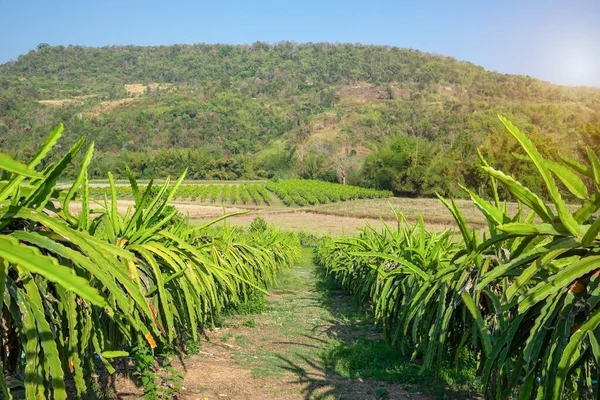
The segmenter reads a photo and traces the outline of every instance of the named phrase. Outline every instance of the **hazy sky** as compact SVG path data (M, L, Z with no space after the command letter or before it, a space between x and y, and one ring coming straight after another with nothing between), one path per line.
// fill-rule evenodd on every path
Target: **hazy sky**
M559 84L600 86L600 0L519 0L427 1L423 0L403 1L307 0L249 1L107 0L0 0L0 64L15 59L43 42L53 45L72 45L101 46L118 44L153 45L181 43L252 43L256 41L339 42L391 45L447 55L503 73L524 74Z

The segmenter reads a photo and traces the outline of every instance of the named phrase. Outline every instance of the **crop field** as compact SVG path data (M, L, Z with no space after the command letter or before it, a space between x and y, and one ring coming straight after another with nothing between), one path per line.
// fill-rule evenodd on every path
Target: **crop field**
M3 215L0 239L0 291L3 295L3 311L0 386L4 398L12 398L11 389L29 399L47 398L62 399L88 396L96 383L90 378L100 368L107 374L114 374L117 360L133 358L147 398L169 397L169 388L160 386L154 367L154 355L164 351L184 351L186 345L198 341L201 327L211 326L224 310L236 307L258 293L264 293L266 285L274 281L277 270L292 266L298 258L299 244L295 236L272 228L250 231L230 229L212 230L208 224L197 227L189 226L169 204L184 177L171 186L168 182L158 188L141 193L135 180L131 179L130 189L134 200L134 212L119 213L114 184L104 208L91 210L87 201L90 190L87 179L87 168L93 155L93 144L85 152L79 176L68 190L55 189L56 179L83 148L84 137L64 156L63 161L40 173L34 169L51 151L64 132L61 124L51 134L29 164L22 164L7 156L0 157L0 169L5 171L5 180L0 193ZM70 202L78 192L81 199L79 214L70 213ZM7 213L8 206L14 207L19 211Z
M308 206L359 199L370 199L392 197L391 192L310 180L289 180L276 183L271 181L266 184L247 184L234 182L217 184L181 184L175 192L174 198L193 202L206 203L219 203L237 205L243 205L270 206L273 202L273 196L287 206ZM99 186L90 188L90 196L95 197L101 197L105 195L111 195L113 189L109 186ZM121 199L133 198L132 188L128 186L115 186L115 195ZM140 190L145 190L146 186L141 186Z
M332 203L304 206L287 206L273 194L271 203L257 205L252 201L246 204L239 202L222 203L218 200L214 203L209 200L205 202L178 197L170 202L185 216L189 216L191 224L202 224L227 213L249 210L249 214L239 215L228 220L227 224L235 226L248 226L258 215L270 224L284 230L299 231L310 231L320 234L327 234L336 236L357 234L368 224L376 228L383 227L383 221L394 226L399 212L410 222L416 222L422 217L427 228L438 232L448 228L457 228L456 222L452 214L438 199L428 198L410 198L398 197L367 199L358 199ZM488 226L486 218L470 200L456 200L467 223L482 230L486 230ZM127 192L118 196L117 206L120 212L125 213L128 207L135 205L128 188ZM518 209L518 204L514 202L506 202L508 213L515 213ZM72 212L78 213L81 208L79 201L72 201L70 205ZM577 206L569 205L569 209L575 211ZM236 182L230 182L231 187L239 184ZM108 189L102 189L102 193L109 193ZM98 194L97 188L90 188L90 191L96 190Z
M305 206L359 199L367 199L392 197L392 193L388 191L361 188L353 186L336 184L310 180L289 180L276 183L272 182L267 182L267 189L273 192L281 199L283 203L289 206L295 205L300 206Z
M174 195L174 199L185 200L192 202L207 203L215 203L247 205L264 205L268 206L272 203L272 198L270 194L266 189L264 184L232 184L223 183L219 184L183 184L178 187ZM109 186L99 186L90 188L90 196L98 198L112 194L112 188ZM130 199L134 197L131 186L115 186L115 190L116 196L120 199ZM140 190L145 191L148 186L140 186Z
M515 397L549 399L592 397L598 391L592 379L598 373L600 352L597 329L600 324L600 304L595 296L600 290L600 265L598 236L600 220L591 217L598 209L600 163L596 154L588 150L590 167L565 159L563 166L544 158L520 130L502 118L506 128L520 144L544 182L553 207L547 206L540 196L505 174L484 164L483 170L488 174L495 192L495 200L487 201L467 189L471 200L488 220L489 233L483 236L470 229L456 201L442 200L455 219L462 237L459 241L454 240L450 231L429 232L423 221L383 230L367 229L356 238L326 239L318 246L315 260L324 272L362 301L373 305L376 318L381 318L385 340L419 360L421 373L431 373L441 376L443 367L449 363L462 370L478 369L480 389L487 398L506 399ZM532 212L511 212L499 202L497 185L502 185ZM555 178L564 184L569 195L579 199L579 207L573 213L561 198Z
M258 392L284 399L432 398L462 396L507 399L596 398L600 363L600 218L600 158L588 148L588 163L546 159L518 128L501 116L501 122L523 150L545 188L537 192L480 159L493 194L489 200L464 187L469 200L392 198L389 192L304 180L259 183L183 184L185 176L158 185L138 183L130 172L128 186L116 185L110 173L107 186L89 187L88 170L95 147L83 151L84 137L60 159L39 173L37 169L62 136L63 128L58 125L27 164L1 154L2 183L0 187L0 291L3 295L0 358L0 388L3 398L98 398L106 391L151 399L196 398L250 398ZM58 178L80 152L82 159L77 177L69 186L56 187ZM499 193L508 193L517 203L502 202Z
M0 1L0 9L7 16L0 48L0 400L436 400L600 400L600 0L529 2L436 2L435 6L416 1L346 2L254 1L172 2L161 4L125 1L105 10L91 2Z

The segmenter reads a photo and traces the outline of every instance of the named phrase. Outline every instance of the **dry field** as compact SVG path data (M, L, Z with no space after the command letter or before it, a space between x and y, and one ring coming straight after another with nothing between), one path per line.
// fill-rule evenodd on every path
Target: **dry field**
M209 217L215 217L223 215L224 213L232 213L244 210L240 208L228 206L224 208L222 206L212 205L200 205L188 203L172 203L185 215L189 215L191 219L201 219ZM117 209L119 213L124 214L126 213L128 208L134 206L135 202L132 200L118 200L117 205ZM71 213L78 214L81 210L81 203L77 201L74 201L70 203L69 209ZM98 207L91 203L91 208L98 208Z
M318 234L328 234L337 236L354 234L369 224L379 229L383 226L382 220L367 218L359 218L330 215L299 211L287 212L269 212L253 211L248 214L238 216L228 219L226 223L236 226L245 226L251 223L255 217L260 216L269 224L285 230L302 231ZM198 220L203 222L211 219L209 218Z
M129 96L137 97L142 96L148 92L154 93L158 89L171 89L174 87L170 84L165 84L151 83L147 85L141 84L125 84L124 87L125 90Z
M429 229L438 230L456 227L452 216L439 200L432 199L389 198L391 199L367 199L341 202L309 207L287 207L275 198L271 206L229 205L223 206L219 203L205 203L177 200L172 203L185 215L189 215L192 223L199 224L229 213L247 210L248 214L235 216L222 223L244 226L250 224L255 217L259 216L265 219L268 223L285 230L307 231L319 234L344 235L353 235L368 224L379 230L384 222L393 227L396 223L395 210L404 214L409 222L416 222L421 214ZM459 200L458 203L470 225L484 230L487 225L483 216L471 202ZM135 203L131 200L118 200L118 210L123 213ZM76 213L81 209L79 202L71 202L71 212ZM516 205L510 204L511 213L516 212Z
M93 94L89 95L76 96L73 98L62 99L44 100L39 100L38 102L39 104L55 106L61 106L65 104L83 104L83 100L88 98L92 98L97 96L96 94Z
M94 107L88 114L88 118L97 118L103 114L108 113L122 106L133 102L137 100L136 98L123 98L125 99L110 100L101 102Z
M340 215L357 218L381 218L394 221L396 219L394 211L402 213L409 222L417 221L421 214L429 226L438 226L451 227L455 226L453 217L440 200L428 198L400 198L396 197L387 199L364 199L345 202L331 203L315 207L311 210L317 213L323 213L331 215ZM485 218L472 202L465 200L456 200L469 225L480 227L488 226ZM518 207L514 204L510 204L508 210L512 213L516 212Z

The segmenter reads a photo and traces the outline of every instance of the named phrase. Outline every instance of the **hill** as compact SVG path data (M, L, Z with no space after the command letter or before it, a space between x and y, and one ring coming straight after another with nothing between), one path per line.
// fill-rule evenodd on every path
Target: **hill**
M250 179L276 177L299 177L356 183L411 195L457 194L461 183L485 192L485 181L478 172L475 148L480 148L495 165L526 180L529 166L518 163L512 153L518 148L505 133L496 117L499 112L529 134L547 156L560 152L575 158L582 144L600 146L600 89L563 87L522 76L498 74L453 58L394 47L320 43L297 44L288 41L271 45L259 42L242 46L197 44L153 47L115 46L100 48L39 45L38 49L0 66L0 150L26 160L53 126L62 121L68 132L63 146L68 146L85 133L99 153L92 166L92 177L103 178L109 169L121 177L128 163L139 177L175 175L188 166L190 179Z

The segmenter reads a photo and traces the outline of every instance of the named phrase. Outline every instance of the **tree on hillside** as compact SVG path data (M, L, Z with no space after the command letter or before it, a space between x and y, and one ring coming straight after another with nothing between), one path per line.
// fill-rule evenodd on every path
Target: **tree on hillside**
M359 168L360 164L358 159L354 150L349 150L347 146L341 152L336 154L333 158L333 163L336 169L340 183L346 184L348 177L352 171Z

